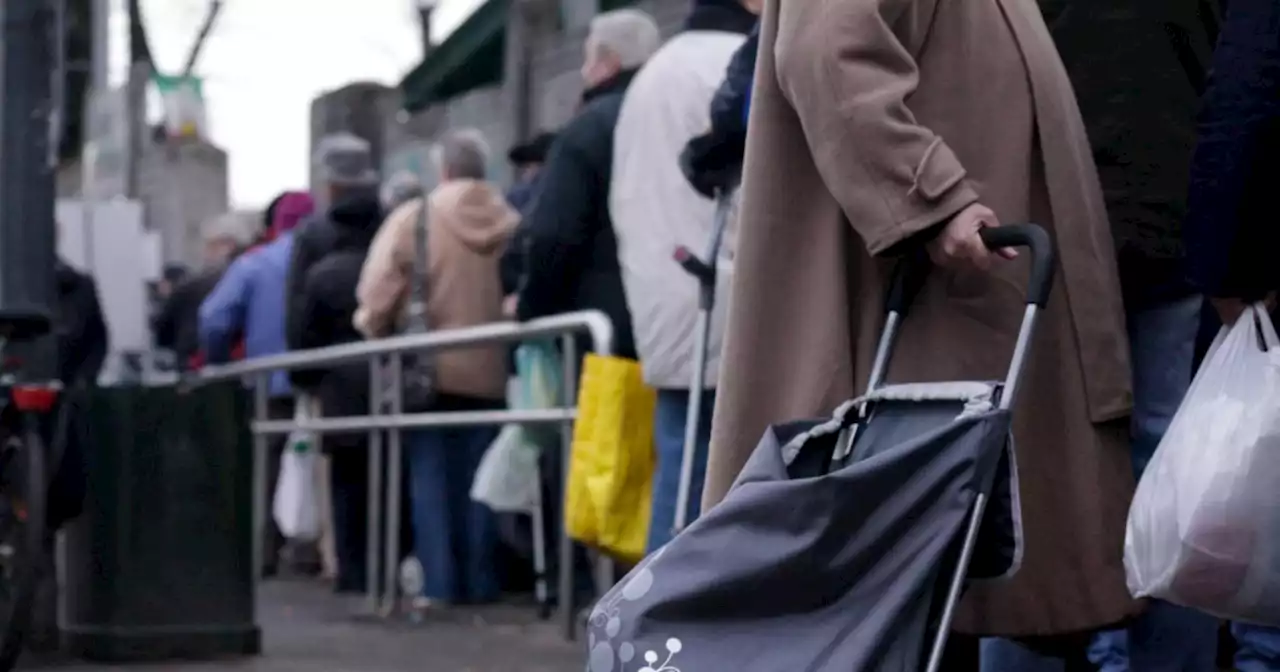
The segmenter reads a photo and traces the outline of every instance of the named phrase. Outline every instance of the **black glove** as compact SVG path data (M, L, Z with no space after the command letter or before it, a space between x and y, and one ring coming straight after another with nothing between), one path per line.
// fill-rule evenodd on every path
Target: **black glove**
M707 198L715 198L718 191L728 191L735 187L741 179L742 163L745 146L745 134L734 134L730 136L717 136L711 132L691 139L682 152L679 159L682 172L694 189Z

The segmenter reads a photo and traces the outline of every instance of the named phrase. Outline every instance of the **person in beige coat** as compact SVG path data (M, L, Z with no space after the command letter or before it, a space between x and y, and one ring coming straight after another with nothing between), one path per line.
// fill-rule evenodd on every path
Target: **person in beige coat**
M1125 586L1120 544L1133 483L1125 420L1132 406L1128 349L1111 234L1075 97L1035 2L1020 0L769 0L764 13L747 148L737 259L703 506L713 506L725 495L768 424L823 414L863 390L884 318L884 294L895 255L925 245L936 265L905 319L889 371L889 382L1003 378L1018 331L1028 270L1025 255L986 251L977 235L981 227L1032 221L1048 229L1059 254L1056 286L1041 320L1015 411L1015 438L1026 546L1020 572L1006 581L969 586L956 625L963 632L1026 638L1084 632L1124 620L1138 611Z
M519 218L497 187L485 180L489 149L478 131L464 130L450 133L437 145L435 155L441 183L428 197L426 280L426 312L430 329L447 330L501 321L503 293L499 275L499 259ZM495 427L468 427L409 431L405 435L416 558L424 569L423 594L415 597L418 605L492 602L500 597L494 558L497 536L494 513L469 499L469 491L480 460L497 433ZM355 327L369 338L383 337L398 329L414 278L415 228L420 224L421 197L398 207L387 219L374 239L357 288L358 307L354 319ZM437 411L492 411L503 407L507 375L505 347L493 345L448 350L436 355Z

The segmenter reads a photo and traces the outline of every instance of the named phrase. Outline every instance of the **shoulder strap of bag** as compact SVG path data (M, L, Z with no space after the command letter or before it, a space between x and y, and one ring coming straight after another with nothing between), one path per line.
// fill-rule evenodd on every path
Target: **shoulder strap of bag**
M428 264L427 235L429 220L430 191L424 179L423 184L423 193L417 219L414 226L414 259L412 273L411 297L407 316L406 333L422 333L428 330L426 305L427 301L427 278Z

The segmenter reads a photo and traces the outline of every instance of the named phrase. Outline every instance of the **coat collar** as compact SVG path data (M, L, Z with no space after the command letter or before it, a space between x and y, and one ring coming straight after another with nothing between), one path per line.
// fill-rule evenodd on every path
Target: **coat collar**
M581 101L584 105L595 99L607 94L621 92L625 90L638 71L637 69L622 71L610 78L593 87L588 88L583 92Z
M683 27L683 31L713 31L735 33L745 35L749 34L757 23L757 17L746 9L736 0L700 0L694 7Z

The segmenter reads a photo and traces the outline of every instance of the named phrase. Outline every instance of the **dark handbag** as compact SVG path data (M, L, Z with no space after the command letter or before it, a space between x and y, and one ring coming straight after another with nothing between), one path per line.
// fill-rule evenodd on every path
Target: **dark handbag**
M429 198L429 191L425 189L414 233L414 261L412 271L413 279L403 334L426 334L429 328L427 313L427 274L428 270L427 253L427 237ZM436 374L433 355L422 352L408 352L402 356L401 379L401 411L407 413L422 413L431 410L435 402L437 394Z

